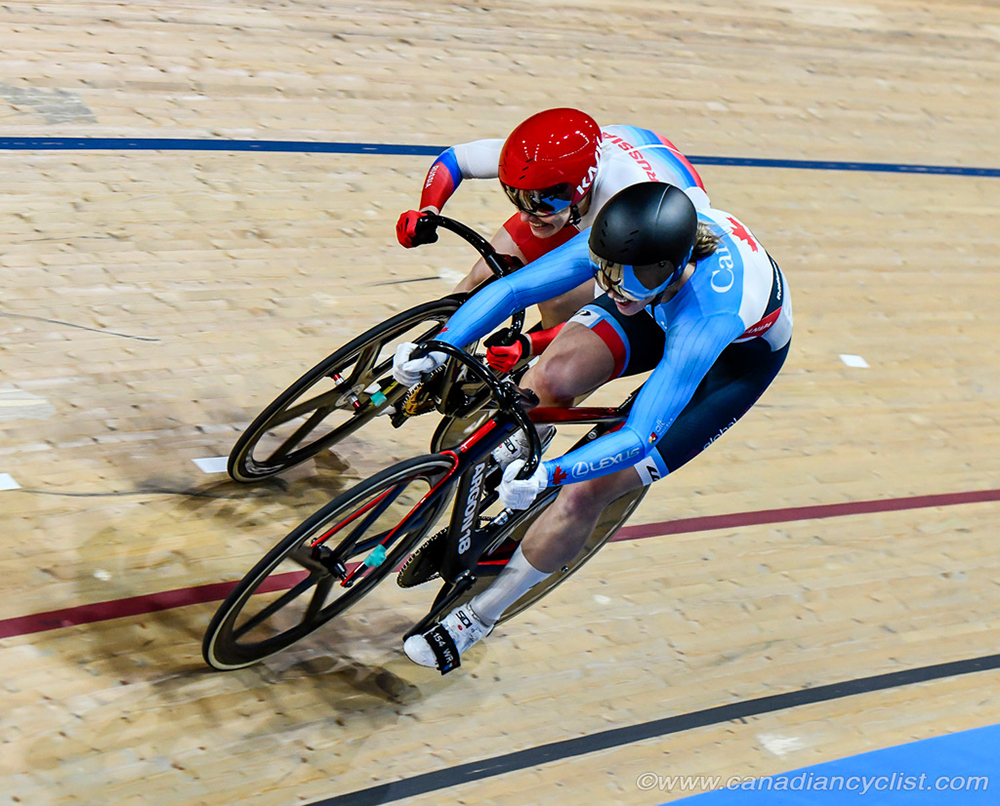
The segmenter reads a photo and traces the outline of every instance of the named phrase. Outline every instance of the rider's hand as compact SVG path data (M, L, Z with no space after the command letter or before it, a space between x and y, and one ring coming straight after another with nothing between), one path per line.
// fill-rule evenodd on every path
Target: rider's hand
M516 510L525 510L548 485L548 475L541 462L533 474L526 479L517 479L517 475L525 464L524 460L517 459L505 469L498 491L500 500L505 507Z
M394 378L402 385L410 387L420 382L427 375L446 362L447 356L440 352L432 352L420 358L411 360L410 356L417 347L415 343L405 342L398 345L394 356L392 373Z
M522 334L512 345L489 345L486 354L487 363L495 372L504 373L511 371L520 360L531 357L531 342L527 336Z
M401 214L397 222L396 228L397 238L400 243L405 249L436 242L438 238L435 225L425 212L411 210Z

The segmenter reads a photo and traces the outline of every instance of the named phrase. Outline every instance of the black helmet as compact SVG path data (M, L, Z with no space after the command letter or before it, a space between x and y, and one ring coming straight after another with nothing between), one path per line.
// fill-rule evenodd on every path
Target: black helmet
M598 269L597 282L606 289L613 287L618 293L635 300L654 298L680 275L690 260L696 239L698 221L696 209L688 197L680 188L660 182L643 182L621 190L607 202L597 215L589 237L591 256Z

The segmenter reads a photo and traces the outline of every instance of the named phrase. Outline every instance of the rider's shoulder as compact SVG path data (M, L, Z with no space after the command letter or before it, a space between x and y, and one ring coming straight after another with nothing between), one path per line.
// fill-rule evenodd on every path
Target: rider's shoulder
M601 127L602 137L602 142L606 145L608 141L613 142L617 142L618 140L627 139L627 136L630 132L635 130L635 127L619 124L613 124Z
M742 237L744 233L750 233L749 227L733 214L711 206L703 208L698 208L697 212L700 222L706 224L724 238L729 237Z

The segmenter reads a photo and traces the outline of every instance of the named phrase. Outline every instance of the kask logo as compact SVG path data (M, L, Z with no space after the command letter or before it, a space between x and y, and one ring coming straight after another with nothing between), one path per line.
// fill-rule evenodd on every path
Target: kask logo
M583 195L589 190L597 175L599 167L600 157L600 152L597 152L597 158L595 161L594 165L589 168L587 174L576 189L577 195Z

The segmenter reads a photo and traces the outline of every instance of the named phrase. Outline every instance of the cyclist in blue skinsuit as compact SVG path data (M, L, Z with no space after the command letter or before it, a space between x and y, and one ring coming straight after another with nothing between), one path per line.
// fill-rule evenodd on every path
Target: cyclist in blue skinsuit
M541 580L570 561L580 549L606 506L623 494L674 472L728 430L756 401L780 370L790 344L793 311L783 273L748 229L732 215L712 209L698 211L680 189L659 182L646 182L623 189L600 211L592 227L520 271L481 290L456 312L439 338L454 345L465 345L492 331L514 311L559 294L593 276L607 293L576 314L521 382L539 395L542 405L565 405L614 377L652 370L621 428L563 456L543 462L529 480L515 478L524 461L514 459L505 470L499 494L506 507L525 509L546 486L564 486L556 500L532 525L510 563L492 585L433 628L436 640L450 640L459 654L488 633L503 611ZM402 383L413 384L442 361L440 353L410 360L413 345L399 346L393 372ZM427 667L440 665L425 635L408 638L403 647L410 659Z

